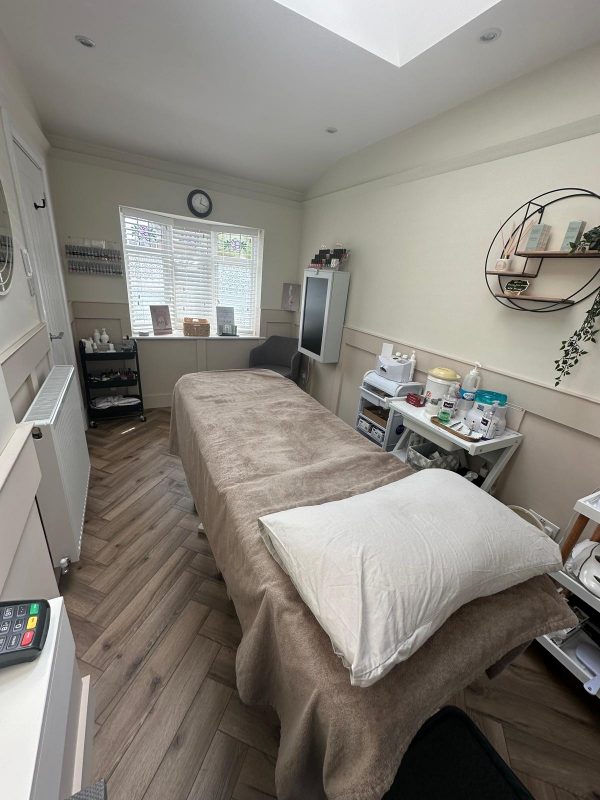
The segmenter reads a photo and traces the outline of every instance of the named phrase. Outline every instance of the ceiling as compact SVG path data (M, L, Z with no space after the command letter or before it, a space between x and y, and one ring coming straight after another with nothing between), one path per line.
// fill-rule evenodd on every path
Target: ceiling
M46 133L241 177L302 192L339 158L600 39L600 3L596 0L502 0L401 66L394 65L273 0L81 0L19 0L0 0L0 26L32 95ZM478 36L487 27L500 27L504 33L496 43L481 44ZM90 36L98 46L89 50L74 41L75 34ZM441 14L449 0L437 0ZM336 126L338 134L325 133L327 126Z

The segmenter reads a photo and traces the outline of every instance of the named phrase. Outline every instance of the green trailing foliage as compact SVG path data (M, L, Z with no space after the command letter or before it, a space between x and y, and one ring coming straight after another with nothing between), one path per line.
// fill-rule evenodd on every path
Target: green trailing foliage
M557 374L555 381L555 387L559 385L563 378L571 374L571 370L579 363L580 358L589 352L581 346L586 342L597 343L596 336L600 332L600 328L596 327L597 321L600 316L600 292L599 290L591 307L587 312L582 324L567 340L563 340L560 349L562 353L559 359L555 361L555 370ZM600 226L596 230L600 233Z

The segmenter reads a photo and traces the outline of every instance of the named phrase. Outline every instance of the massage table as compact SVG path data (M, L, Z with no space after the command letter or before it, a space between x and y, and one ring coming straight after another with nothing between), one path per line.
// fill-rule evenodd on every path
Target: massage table
M174 389L171 428L171 451L180 455L188 484L218 566L236 608L243 634L236 658L237 688L243 703L272 706L282 723L276 772L278 800L380 800L393 781L402 756L421 725L458 692L489 668L499 669L536 636L573 625L573 616L547 576L538 577L492 596L477 599L459 610L414 654L369 688L352 687L347 672L325 634L285 573L270 556L257 529L259 516L293 507L321 503L366 492L409 475L413 471L390 454L382 452L287 379L265 369L193 373L180 378Z

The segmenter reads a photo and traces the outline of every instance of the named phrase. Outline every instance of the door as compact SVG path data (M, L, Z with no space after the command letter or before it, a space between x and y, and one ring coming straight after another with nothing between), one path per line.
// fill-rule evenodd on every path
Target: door
M62 272L56 247L52 215L47 199L44 173L34 158L25 151L20 143L15 139L15 158L28 251L35 274L36 288L50 338L52 362L57 365L70 364L77 368Z

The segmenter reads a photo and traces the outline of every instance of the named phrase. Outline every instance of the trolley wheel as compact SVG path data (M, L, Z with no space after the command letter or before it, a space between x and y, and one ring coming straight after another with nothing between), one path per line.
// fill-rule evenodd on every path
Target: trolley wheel
M89 424L91 428L97 428L97 423L93 420L91 420Z
M144 415L140 415L140 418L139 416L140 421L145 422L146 420L146 416Z

